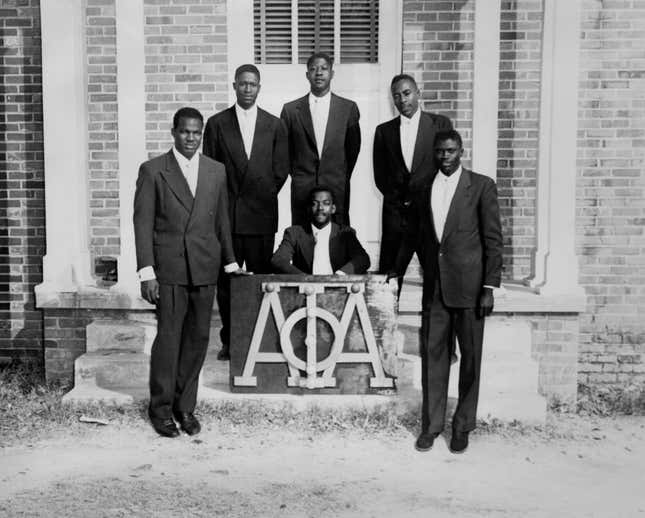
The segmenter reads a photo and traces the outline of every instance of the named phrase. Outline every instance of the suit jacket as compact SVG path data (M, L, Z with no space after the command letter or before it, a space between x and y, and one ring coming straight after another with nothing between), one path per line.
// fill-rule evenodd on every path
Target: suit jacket
M171 150L165 154L143 163L139 170L134 201L134 227L138 269L153 265L157 279L163 284L198 285L216 284L222 258L228 264L235 262L229 223L225 167L205 156L200 156L196 194L193 198L187 182Z
M324 184L332 190L335 197L336 219L344 223L349 221L348 215L350 194L350 179L360 150L361 138L359 122L360 115L357 105L352 101L331 93L330 110L321 157L318 155L308 95L283 105L281 116L288 130L292 180L291 189L292 219L294 224L307 225L311 217L308 210L308 194L315 185Z
M313 269L314 248L315 244L311 224L303 226L299 225L290 227L285 230L284 237L280 245L272 257L271 263L275 273L311 274ZM329 244L330 263L334 272L341 270L347 274L361 274L366 272L370 265L370 258L358 240L355 232L351 227L338 225L332 222Z
M289 171L288 143L286 129L281 120L258 107L256 123L250 158L246 154L239 124L234 106L210 117L206 125L203 142L204 155L225 164L229 199L229 212L232 232L236 234L275 234L278 226L278 203L277 194L284 183Z
M414 196L403 243L396 258L395 271L402 276L413 253L416 249L424 274L424 299L434 287L437 276L440 281L444 302L448 307L465 308L476 307L484 285L498 287L501 281L502 261L502 238L496 187L495 182L488 177L463 169L448 212L441 242L436 235L431 205L431 183Z
M398 231L404 223L404 218L411 202L411 193L423 188L434 175L437 169L434 158L433 144L436 132L451 129L452 125L448 118L441 115L421 111L418 130L413 156L411 172L406 167L401 148L400 137L401 116L381 124L376 127L373 150L373 162L375 183L383 196L383 204L382 219L384 232L391 228Z

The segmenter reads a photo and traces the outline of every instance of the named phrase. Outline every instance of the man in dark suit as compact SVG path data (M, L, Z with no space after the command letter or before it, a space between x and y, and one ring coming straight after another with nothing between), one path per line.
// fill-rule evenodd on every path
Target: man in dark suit
M468 433L475 428L479 388L484 320L493 310L493 287L500 287L502 264L502 238L496 187L492 179L461 167L462 141L458 132L450 130L437 133L434 147L439 169L431 183L414 197L403 241L390 276L402 276L413 252L417 251L423 270L421 349L423 402L421 433L416 442L416 448L421 451L430 450L435 438L443 431L447 399L452 337L456 333L461 354L458 403L452 421L451 451L461 453L468 447Z
M173 119L174 147L167 153L140 165L134 201L134 224L137 260L142 297L157 308L157 334L151 350L149 416L156 431L163 436L174 437L179 435L173 416L188 435L200 432L200 424L194 415L199 374L207 351L214 292L222 259L226 264L226 272L237 272L230 231L224 166L198 154L204 120L198 110L186 107L177 111Z
M331 57L323 53L315 53L308 59L306 76L310 84L311 90L307 95L284 105L281 115L288 129L291 167L291 208L293 225L304 225L309 223L309 193L315 185L324 184L332 189L336 204L336 212L333 219L340 224L349 225L350 179L360 150L361 138L358 106L352 101L338 96L330 92L330 85L334 74Z
M260 88L260 72L254 65L246 64L237 68L233 85L237 100L235 105L210 117L205 128L203 149L205 155L223 163L226 168L230 216L234 253L241 268L245 262L247 271L259 273L271 273L270 263L278 224L278 193L285 181L289 171L289 161L286 129L283 121L255 105ZM222 322L221 333L222 349L218 354L218 359L229 360L230 332L230 279L222 274L218 280L217 299Z
M364 274L370 266L369 256L359 242L354 231L351 227L339 225L330 221L336 209L331 189L325 186L317 186L310 191L310 224L289 227L285 231L283 240L273 256L271 263L276 273L299 274L331 275Z
M434 142L435 132L451 129L452 125L449 119L441 115L420 111L419 100L420 93L414 78L406 74L399 74L392 79L391 90L392 97L400 116L377 126L375 134L373 152L373 162L375 183L383 196L382 223L382 231L379 264L379 272L385 274L391 270L403 238L407 214L410 208L412 194L425 186L435 174L436 168L433 150L430 144ZM400 292L402 281L400 277L399 286Z

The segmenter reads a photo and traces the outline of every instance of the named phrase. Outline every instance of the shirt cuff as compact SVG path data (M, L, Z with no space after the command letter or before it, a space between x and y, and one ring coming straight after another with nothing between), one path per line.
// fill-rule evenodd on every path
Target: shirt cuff
M344 271L340 270L338 270L334 273L337 275L341 276L345 276L347 275Z
M224 266L224 269L225 273L229 274L234 272L238 270L240 268L239 267L238 263L234 262L232 263L230 263Z
M485 285L482 287L487 288L489 288L493 290L498 289L498 287L493 286L489 285Z
M156 279L156 277L153 266L147 266L142 268L137 272L140 282L142 282Z

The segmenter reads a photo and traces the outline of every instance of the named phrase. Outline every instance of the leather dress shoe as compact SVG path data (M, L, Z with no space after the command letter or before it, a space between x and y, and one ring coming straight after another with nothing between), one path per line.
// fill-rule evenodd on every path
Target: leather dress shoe
M435 438L439 435L438 433L422 432L418 437L415 443L415 449L419 451L424 452L428 451L432 449Z
M198 434L201 430L201 426L199 422L192 412L179 412L175 413L175 417L181 428L184 431L189 435L194 435Z
M217 357L217 359L221 361L226 361L230 360L230 356L229 349L224 347L218 352Z
M464 453L467 448L469 443L468 436L469 432L461 432L453 431L449 447L451 452L457 454Z
M172 418L156 418L150 417L151 422L153 427L158 434L165 437L173 438L179 436L180 434Z

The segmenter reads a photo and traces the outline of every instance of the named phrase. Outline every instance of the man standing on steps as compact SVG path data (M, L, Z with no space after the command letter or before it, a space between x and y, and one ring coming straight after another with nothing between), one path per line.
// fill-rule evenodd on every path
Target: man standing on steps
M246 264L247 271L262 274L271 273L270 263L278 224L278 194L287 177L289 170L288 146L286 128L281 120L257 106L256 100L260 90L260 72L253 64L245 64L237 68L233 85L237 100L235 105L210 117L205 128L203 150L205 155L225 164L227 178L230 219L234 252L240 267ZM230 280L228 276L220 275L217 288L217 300L222 322L221 336L222 348L218 354L218 360L229 360L230 332Z
M221 263L224 260L226 273L240 273L234 255L230 232L225 172L224 166L198 153L204 123L201 113L194 108L186 107L175 112L171 133L174 139L174 146L169 152L140 165L134 200L134 226L137 261L142 297L157 308L157 334L152 347L150 365L150 402L148 412L153 427L161 436L174 437L180 435L173 418L188 435L200 432L200 423L194 415L199 375L207 352L214 294Z
M284 105L281 116L287 127L289 138L289 150L291 166L291 208L293 225L307 225L310 219L308 195L313 187L320 184L326 184L332 191L337 206L333 219L338 224L349 225L350 179L360 151L361 137L359 122L360 115L356 103L331 93L330 89L331 81L334 76L332 58L324 53L315 53L308 59L306 76L310 84L311 93Z
M463 168L461 162L463 147L461 136L454 130L436 133L434 148L439 170L429 185L414 195L402 244L389 277L402 276L414 250L418 253L423 272L421 347L422 371L422 429L415 446L420 452L431 449L435 439L443 430L447 402L452 336L456 334L461 352L458 403L452 421L451 452L462 453L468 446L468 435L475 427L479 392L484 320L493 310L493 288L500 286L502 266L502 238L496 187L492 179Z
M376 129L373 150L373 162L375 183L383 196L382 223L382 231L379 264L379 273L385 274L392 269L396 255L401 244L413 193L425 186L436 173L436 166L432 145L436 132L451 129L452 125L447 117L437 114L421 111L419 107L420 92L413 77L406 74L401 74L394 77L391 82L391 92L394 103L400 115L393 119L379 125ZM399 278L399 293L403 279Z

